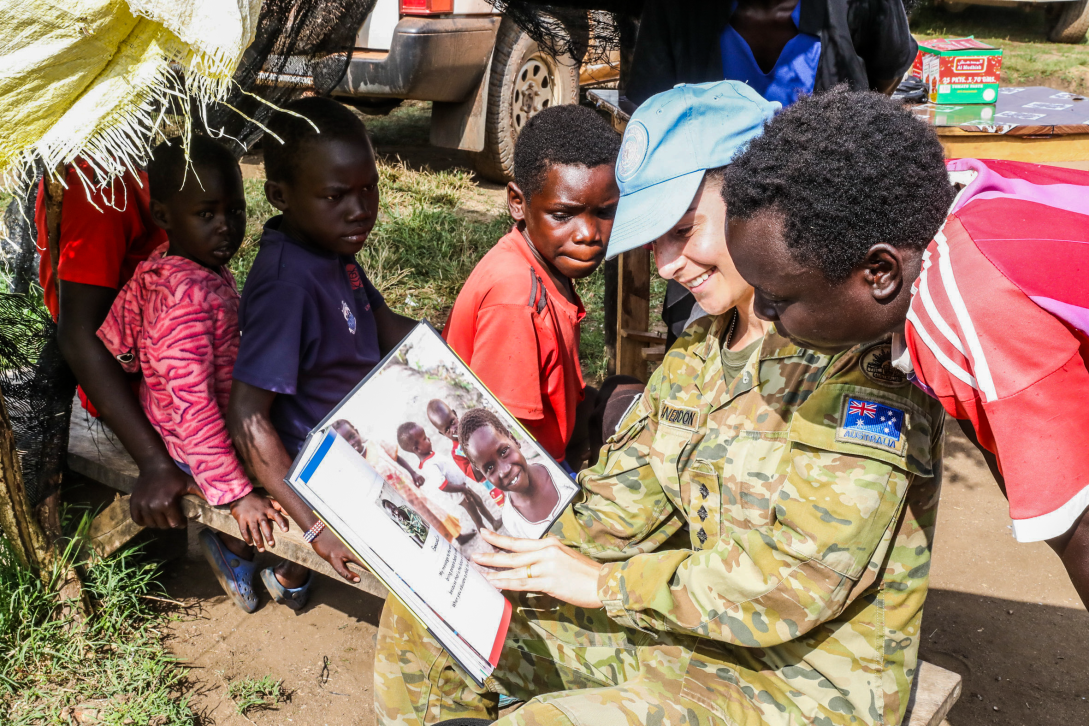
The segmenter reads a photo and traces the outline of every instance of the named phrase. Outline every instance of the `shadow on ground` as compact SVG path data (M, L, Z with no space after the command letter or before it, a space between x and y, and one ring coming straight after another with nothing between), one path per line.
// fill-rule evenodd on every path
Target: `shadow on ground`
M964 679L962 696L947 719L952 726L1043 724L1089 724L1089 651L1084 646L1089 629L1089 613L1082 610L986 597L968 593L937 589L929 592L924 612L921 658L962 675Z

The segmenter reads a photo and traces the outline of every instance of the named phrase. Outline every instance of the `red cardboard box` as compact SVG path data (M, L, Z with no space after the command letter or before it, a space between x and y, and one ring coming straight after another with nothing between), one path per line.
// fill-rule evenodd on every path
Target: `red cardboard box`
M934 39L920 43L921 78L928 87L930 102L946 104L965 103L994 103L997 98L1002 58L1002 50L971 38Z

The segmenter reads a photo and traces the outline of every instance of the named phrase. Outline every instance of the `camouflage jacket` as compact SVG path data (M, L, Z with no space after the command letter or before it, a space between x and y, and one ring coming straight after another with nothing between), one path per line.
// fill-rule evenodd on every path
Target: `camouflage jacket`
M940 406L888 365L889 344L870 344L831 357L798 348L772 330L739 376L727 387L722 370L721 343L724 315L695 323L671 350L594 468L581 472L582 493L551 530L569 544L602 563L598 592L611 619L624 626L694 636L699 657L736 667L717 671L719 680L732 682L741 698L791 703L813 701L820 711L853 715L844 722L898 723L905 710L916 661L940 479L943 415Z

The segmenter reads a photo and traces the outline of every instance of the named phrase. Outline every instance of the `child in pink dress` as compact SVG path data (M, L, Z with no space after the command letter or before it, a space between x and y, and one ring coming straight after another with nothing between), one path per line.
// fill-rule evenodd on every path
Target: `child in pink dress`
M203 529L200 542L213 569L228 595L247 613L256 609L257 601L253 586L253 547L273 546L272 522L287 530L287 521L267 497L255 492L229 438L225 417L239 342L238 312L239 296L233 277L226 266L241 244L246 222L244 190L238 163L224 147L207 137L194 136L190 144L191 166L187 164L179 141L158 146L148 170L151 219L167 232L168 241L142 262L116 299L97 335L129 373L141 373L140 398L144 411L178 465L193 476L202 496L212 505L229 505L244 541Z

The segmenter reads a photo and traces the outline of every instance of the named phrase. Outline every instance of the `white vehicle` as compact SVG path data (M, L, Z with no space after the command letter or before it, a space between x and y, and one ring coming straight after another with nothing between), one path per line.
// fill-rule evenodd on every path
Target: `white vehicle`
M378 0L360 30L345 75L331 96L364 109L387 110L403 99L433 101L430 140L436 146L469 150L478 173L502 183L512 178L514 141L528 119L547 106L578 103L580 83L599 83L616 77L618 64L581 67L570 58L555 59L543 51L534 40L484 0ZM266 81L307 85L308 79L284 75Z

